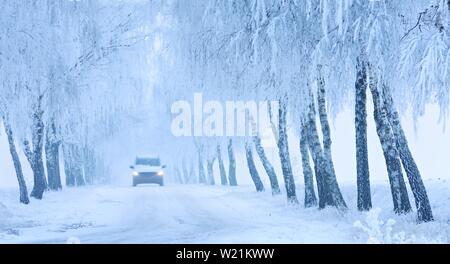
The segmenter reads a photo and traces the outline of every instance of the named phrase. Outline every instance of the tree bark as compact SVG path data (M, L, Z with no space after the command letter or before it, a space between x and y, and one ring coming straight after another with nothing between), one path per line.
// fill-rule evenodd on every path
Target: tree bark
M278 128L278 146L283 176L285 184L286 191L288 202L294 203L298 203L294 178L293 176L291 163L290 158L288 145L287 124L287 96L285 95L280 101L278 112L279 121Z
M33 115L32 136L32 150L28 140L24 140L23 144L24 146L24 151L27 158L33 171L34 185L30 196L38 199L42 199L44 191L47 189L47 183L45 174L45 170L42 157L43 148L44 128L44 124L42 119L43 113L40 106L42 97L40 97L38 105Z
M221 185L228 185L227 177L224 164L222 157L220 145L217 145L217 155L219 167L219 170L221 178Z
M405 182L403 176L398 150L397 150L395 138L391 127L387 117L387 113L377 85L377 77L371 73L370 80L370 88L374 105L374 118L375 120L377 133L383 150L389 178L394 207L394 211L398 214L406 213L411 211L411 206L409 200Z
M355 126L356 148L357 179L357 207L359 211L367 211L372 208L370 184L370 177L368 158L367 131L367 112L366 107L367 97L366 93L367 89L367 76L365 63L358 58L357 73L355 87Z
M75 182L76 182L72 167L73 163L71 159L71 153L69 143L68 145L67 143L63 145L63 150L64 166L64 170L66 178L66 186L73 187L71 186L75 186Z
M27 204L29 204L29 200L27 188L22 169L21 164L16 148L15 144L12 130L8 120L5 116L3 118L5 131L8 140L10 153L12 158L18 182L19 188L19 197L20 203Z
M271 185L272 195L277 195L281 193L276 174L274 168L268 159L265 153L264 149L261 144L261 139L258 135L253 137L253 142L255 146L256 151L267 174Z
M85 181L83 173L82 154L79 147L74 143L66 143L63 147L64 161L64 165L66 177L66 186L85 186Z
M183 176L182 176L180 171L177 164L176 166L175 164L174 169L174 175L175 179L179 182L178 183L182 184L184 183L183 180Z
M321 65L318 65L318 102L318 106L319 118L321 125L323 137L323 150L327 173L325 179L326 183L329 187L329 193L333 206L345 208L347 207L339 187L337 180L333 162L332 159L331 144L332 144L330 127L329 125L327 112L326 107L326 98L325 85L323 77L321 73Z
M194 164L191 160L189 163L189 175L190 183L197 183L197 180L195 176L195 171Z
M48 185L50 190L61 190L62 188L60 176L59 165L59 143L55 143L47 142L45 148L46 159L46 163L48 178Z
M387 115L395 137L396 139L396 144L403 167L405 171L414 196L418 219L419 222L426 222L433 221L433 217L431 208L425 186L422 180L420 172L411 152L408 146L408 141L401 125L399 114L395 108L394 102L389 88L387 85L383 85L383 90L384 104L387 111Z
M252 148L251 144L246 142L245 146L247 163L250 175L252 179L255 186L257 192L263 192L265 189L255 165L253 157Z
M214 157L215 158L208 159L207 162L207 166L208 180L208 184L211 185L215 185L215 181L213 167L214 163L216 158Z
M90 185L94 184L94 180L96 171L96 160L94 150L86 146L83 149L83 167L85 182Z
M59 166L59 151L60 141L56 137L56 130L55 125L52 121L46 132L46 140L45 147L46 163L48 179L48 186L50 190L62 190L60 171Z
M198 150L198 167L199 179L199 183L207 183L204 168L203 161L202 157L201 152L202 151Z
M329 199L329 194L328 186L325 181L327 171L325 169L326 165L324 160L322 147L320 141L316 124L316 114L314 100L314 96L310 90L310 100L307 117L307 121L305 123L306 127L307 141L308 145L314 164L314 170L316 178L318 193L319 204L319 208L322 209L329 205L334 205Z
M186 164L186 160L184 157L182 160L182 170L183 180L184 178L183 183L190 183L190 181L189 172Z
M234 153L232 140L231 137L228 141L227 149L228 151L229 166L229 170L228 174L230 186L237 186L236 171L236 166Z
M302 162L302 167L304 176L305 192L305 208L313 207L317 205L317 200L314 189L313 173L310 164L310 160L308 146L307 128L305 124L302 124L300 135L300 150Z
M79 146L75 145L74 146L74 155L75 161L74 159L75 165L74 170L75 168L75 173L76 185L79 186L83 186L86 184L83 171L83 155L82 150Z

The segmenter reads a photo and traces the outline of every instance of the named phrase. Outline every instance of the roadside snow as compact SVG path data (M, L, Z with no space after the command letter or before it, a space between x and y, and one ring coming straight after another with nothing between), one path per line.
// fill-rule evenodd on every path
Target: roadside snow
M392 204L388 185L374 185L373 191L374 210L368 213L361 213L355 210L355 187L343 186L343 192L350 209L342 214L331 207L321 211L315 208L306 209L301 206L288 205L284 196L272 197L269 191L257 194L252 186L229 187L193 185L183 185L123 187L100 186L80 188L67 188L61 192L48 192L42 201L32 200L31 205L22 205L18 203L17 190L0 189L0 243L446 243L450 242L450 185L444 180L435 180L426 182L428 188L436 221L419 225L415 223L415 213L397 217L392 211ZM303 188L299 186L298 190L299 200L302 201Z

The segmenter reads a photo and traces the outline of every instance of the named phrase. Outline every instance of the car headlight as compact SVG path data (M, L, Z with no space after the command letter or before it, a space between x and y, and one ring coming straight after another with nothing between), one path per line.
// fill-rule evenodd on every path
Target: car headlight
M161 170L162 171L158 171L157 174L159 176L164 176L164 172Z
M139 172L135 171L131 174L134 176L139 176Z

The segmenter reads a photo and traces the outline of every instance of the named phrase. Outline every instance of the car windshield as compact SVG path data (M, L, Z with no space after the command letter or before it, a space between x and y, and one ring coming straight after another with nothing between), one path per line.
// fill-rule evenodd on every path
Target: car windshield
M135 164L138 165L156 166L160 166L160 159L158 158L136 158Z

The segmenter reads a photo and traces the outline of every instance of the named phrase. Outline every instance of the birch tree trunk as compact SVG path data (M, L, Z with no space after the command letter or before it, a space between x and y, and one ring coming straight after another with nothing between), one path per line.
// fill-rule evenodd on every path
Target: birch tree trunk
M211 185L215 185L214 173L213 168L214 163L216 158L214 157L215 158L208 159L207 162L207 166L208 180L208 184Z
M388 120L386 109L384 105L383 100L378 89L378 82L377 77L372 72L370 75L370 88L374 105L374 118L375 120L377 133L383 150L389 178L394 207L394 211L398 214L406 213L411 211L411 207L408 196L405 182L403 176L399 154L396 145L396 141L392 129Z
M79 145L74 145L74 157L73 155L75 165L74 170L75 168L75 173L76 185L79 186L84 186L86 183L84 176L83 169L83 155L82 150Z
M288 202L294 203L298 203L296 192L295 184L293 175L288 146L287 123L287 96L285 95L280 101L278 112L278 146L283 176L285 184L286 191Z
M426 222L433 221L433 217L431 208L425 186L422 180L420 172L416 163L408 146L408 141L401 125L399 114L395 108L394 102L389 88L387 85L383 85L383 90L384 104L387 111L387 115L395 137L396 139L396 144L403 167L405 171L414 196L418 219L419 222Z
M372 208L370 184L370 176L368 160L367 131L367 111L366 107L367 97L366 93L367 91L367 75L365 62L362 62L360 58L358 58L357 73L355 87L355 126L356 148L357 179L357 207L359 211L367 211Z
M71 186L75 186L75 181L76 183L75 177L73 172L72 163L70 155L70 148L66 142L63 146L63 151L64 167L64 171L66 178L66 186L73 187Z
M332 142L331 138L331 134L326 107L326 96L325 85L323 77L321 73L321 65L318 65L318 103L318 107L319 117L321 125L323 137L323 144L324 156L326 167L327 172L325 180L326 183L329 187L330 197L333 205L338 207L347 208L346 204L344 200L337 181L336 175L332 158L331 146Z
M274 169L272 165L268 159L265 153L264 149L261 144L261 138L258 136L254 136L253 139L256 151L267 174L271 185L272 195L276 195L281 193L276 174Z
M314 189L313 172L310 165L310 160L308 147L307 126L302 124L300 135L300 150L302 162L302 166L304 178L305 192L305 208L313 207L317 205L317 200Z
M255 165L253 157L252 148L251 143L246 142L245 146L247 163L250 175L252 179L255 186L257 192L263 192L265 189Z
M189 172L186 164L186 160L184 156L181 163L182 172L182 176L183 174L182 179L183 179L182 183L190 183Z
M224 164L222 157L220 145L217 145L217 157L218 159L219 169L221 180L221 185L228 185L227 177Z
M32 136L32 147L27 139L23 141L24 148L24 152L31 167L33 172L34 184L32 191L30 196L38 199L42 199L44 191L47 189L47 182L45 174L45 170L42 157L44 136L44 124L42 119L43 113L41 109L41 97L40 97L38 105L33 115Z
M191 181L192 184L197 183L197 180L195 176L195 167L193 162L191 160L189 163L189 177Z
M94 180L96 171L96 159L94 151L92 148L85 146L83 150L83 166L85 182L90 185L94 184Z
M27 204L29 204L29 200L27 188L26 183L24 178L21 164L16 148L15 144L12 130L7 117L3 116L4 126L8 141L10 153L12 158L17 178L19 187L19 199L20 203Z
M230 186L237 186L236 171L236 166L234 153L232 140L231 137L228 141L227 149L228 151L229 166L229 170L228 174Z
M322 209L329 205L333 205L329 199L329 192L328 187L325 181L326 173L325 167L326 167L325 161L323 157L323 152L319 137L317 128L316 123L316 114L314 100L314 96L310 90L310 100L307 118L307 120L305 123L306 127L307 141L308 145L314 164L314 171L315 173L318 192L319 208Z
M206 178L204 169L203 160L201 156L201 154L199 154L198 161L198 167L199 179L199 183L206 183Z
M182 184L184 183L183 181L183 177L179 169L178 165L174 165L174 170L173 168L174 176L174 177L178 183Z
M59 165L59 151L60 141L56 137L56 129L55 125L52 121L46 132L46 140L45 147L46 163L48 179L48 186L50 190L61 190L62 188L60 172Z
M77 144L73 143L67 143L63 145L64 166L66 177L66 186L85 186L85 181L83 173L82 154L80 148Z

